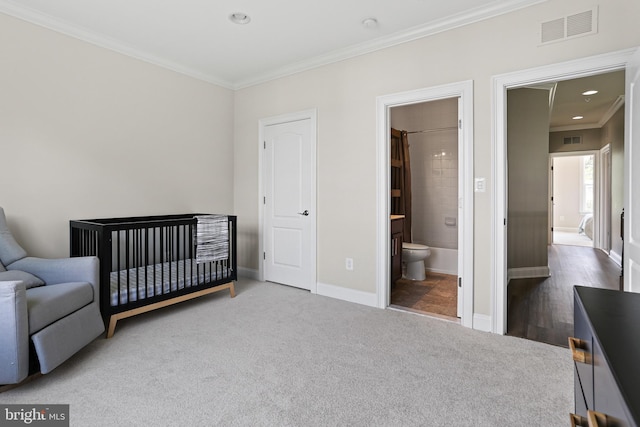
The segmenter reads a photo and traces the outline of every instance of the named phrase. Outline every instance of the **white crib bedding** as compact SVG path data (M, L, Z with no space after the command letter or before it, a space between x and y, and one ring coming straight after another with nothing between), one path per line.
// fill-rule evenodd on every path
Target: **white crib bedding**
M198 264L194 258L157 264L111 272L110 281L111 306L116 306L170 292L205 283L209 280L215 280L222 274L220 270L216 275L215 263ZM118 275L120 279L120 294L118 299ZM193 267L193 277L191 273ZM212 272L212 264L214 268Z

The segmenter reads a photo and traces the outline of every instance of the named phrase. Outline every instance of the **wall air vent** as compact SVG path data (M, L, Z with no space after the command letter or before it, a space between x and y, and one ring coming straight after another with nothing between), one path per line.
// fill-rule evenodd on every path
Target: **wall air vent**
M545 44L597 33L597 27L598 9L596 8L590 10L570 15L560 18L541 23L540 40L541 44Z
M582 143L581 136L574 136L572 137L564 137L563 140L563 144L565 145L576 144L580 144Z
M558 40L565 39L565 18L560 18L562 19L558 19L542 23L541 40L542 43L546 43Z

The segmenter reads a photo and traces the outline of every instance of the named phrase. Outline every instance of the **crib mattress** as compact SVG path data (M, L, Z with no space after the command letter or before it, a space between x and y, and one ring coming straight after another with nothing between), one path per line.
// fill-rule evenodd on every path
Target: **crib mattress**
M116 306L149 298L158 295L167 294L177 290L199 285L222 278L230 274L227 269L213 263L197 264L195 258L168 262L111 272L110 279L110 286L111 306Z

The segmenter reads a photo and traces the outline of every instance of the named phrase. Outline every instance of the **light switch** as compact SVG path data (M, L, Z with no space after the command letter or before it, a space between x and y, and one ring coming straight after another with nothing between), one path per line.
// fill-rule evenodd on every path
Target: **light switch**
M475 179L475 192L485 192L486 190L486 179L483 177L478 177L476 178Z

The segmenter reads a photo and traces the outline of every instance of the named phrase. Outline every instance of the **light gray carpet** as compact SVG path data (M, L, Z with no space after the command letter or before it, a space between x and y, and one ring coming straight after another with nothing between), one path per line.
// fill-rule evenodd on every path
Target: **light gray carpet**
M310 294L304 291L280 285L241 280L237 284L237 297L231 300L227 291L121 321L112 340L98 339L52 373L16 389L0 394L0 403L70 403L71 426L504 426L523 425L566 426L573 406L573 379L571 355L566 349L516 338L474 331L452 323L392 310L377 309Z

